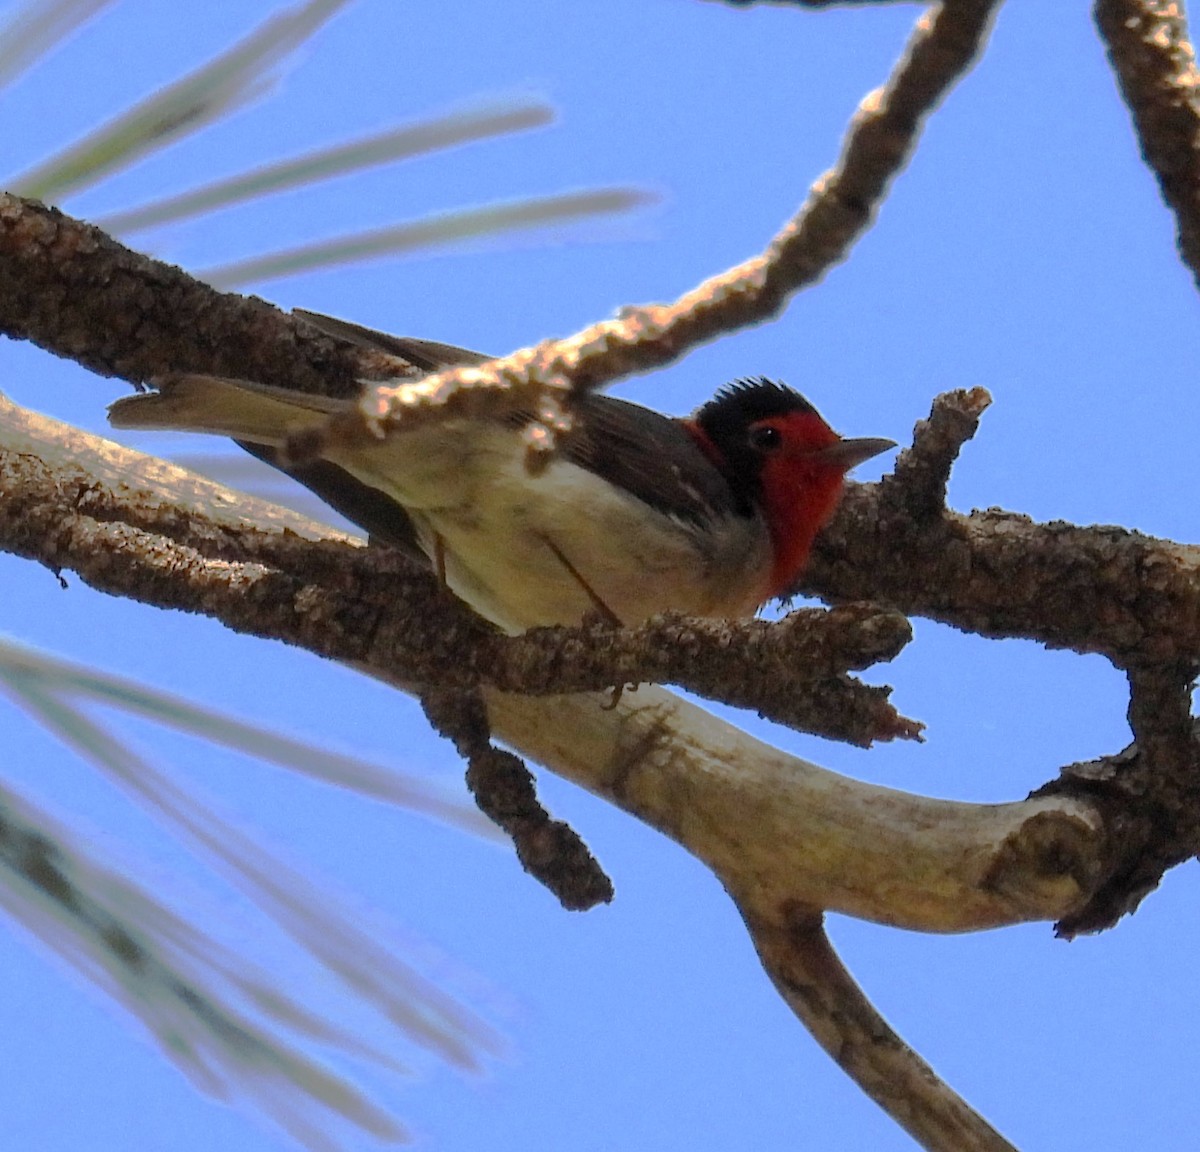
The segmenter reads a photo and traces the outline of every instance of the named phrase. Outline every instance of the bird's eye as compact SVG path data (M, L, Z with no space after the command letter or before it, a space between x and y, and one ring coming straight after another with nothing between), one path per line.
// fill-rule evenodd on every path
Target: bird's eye
M749 433L749 440L752 447L762 451L771 451L778 447L783 439L779 429L770 425L760 425L752 428Z

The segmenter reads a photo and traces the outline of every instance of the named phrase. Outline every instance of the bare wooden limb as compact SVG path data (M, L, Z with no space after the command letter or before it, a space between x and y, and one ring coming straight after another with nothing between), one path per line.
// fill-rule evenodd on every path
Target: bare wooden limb
M1143 157L1157 178L1164 201L1176 216L1178 252L1200 286L1200 78L1181 0L1096 0L1094 15L1125 100L1130 109Z
M794 909L784 922L763 922L746 914L746 922L764 966L780 994L821 1045L866 1094L880 1106L928 1152L1015 1152L1015 1148L964 1102L886 1023L842 964L827 937L820 914L810 910Z
M331 541L318 545L297 537L255 530L237 511L236 496L219 497L232 512L228 520L197 514L161 497L161 484L176 482L191 493L189 475L162 464L142 467L129 455L123 479L116 446L27 412L0 397L0 546L52 567L73 569L97 589L165 607L204 612L222 587L242 590L241 599L225 606L220 615L232 627L311 648L332 659L408 667L414 681L462 691L477 683L537 694L606 689L652 681L673 682L709 697L724 698L801 729L857 743L918 736L921 725L898 715L883 688L864 685L843 671L895 656L911 634L904 617L863 607L797 613L784 622L703 622L667 616L630 630L591 626L539 630L517 638L501 635L448 594L432 574L396 553Z
M1187 662L1200 657L1200 548L1161 540L1118 527L1034 522L1027 517L997 509L967 514L931 508L922 496L914 517L908 479L930 472L915 459L927 451L944 458L955 436L969 435L987 394L976 391L947 394L936 399L929 429L899 461L896 474L877 485L849 486L838 517L818 539L801 589L835 601L868 599L988 637L1023 636L1053 647L1106 655L1119 665ZM946 407L959 411L952 419L941 413Z
M259 299L221 293L175 267L131 251L98 229L37 202L0 192L0 332L15 339L27 339L58 356L68 357L102 376L116 376L138 385L168 372L201 370L334 395L357 395L360 377L404 372L402 361L331 340Z
M1008 805L970 805L925 799L844 779L761 743L657 686L643 686L609 706L611 693L531 696L483 688L491 729L498 738L672 836L713 868L733 894L754 886L767 908L798 903L925 930L952 931L1068 915L1103 881L1105 832L1091 804L1071 797L1049 797ZM438 588L435 580L393 557L372 573L375 552L334 542L299 542L287 533L320 534L320 526L72 429L56 441L53 421L18 421L10 408L0 415L0 480L42 472L43 482L32 500L17 484L0 501L0 535L6 547L54 565L87 570L94 581L120 581L129 592L214 616L237 630L279 637L359 666L410 691L432 681L469 688L478 679L462 656L491 631ZM102 502L107 519L73 520L60 512L128 477L136 518L149 514L143 483L153 476L160 502L188 532L189 544L121 521L110 496ZM267 536L277 538L274 561L213 559L203 552L215 540L235 554L264 556ZM39 512L43 493L59 486L59 522ZM385 615L381 601L411 596L408 612Z
M1070 914L1102 879L1104 831L1090 805L1067 796L997 805L966 804L925 798L844 778L765 744L659 687L648 687L606 713L592 696L532 698L486 691L493 729L518 750L659 829L707 863L742 907L781 910L797 905L833 910L887 924L934 932L957 932Z
M1039 795L1068 794L1087 798L1105 814L1105 824L1110 830L1108 876L1085 904L1055 925L1058 935L1068 938L1109 928L1138 905L1157 886L1166 870L1197 855L1200 836L1200 723L1191 716L1191 695L1197 664L1138 667L1129 670L1130 690L1129 720L1135 739L1123 752L1094 761L1067 766L1060 779L1039 790Z

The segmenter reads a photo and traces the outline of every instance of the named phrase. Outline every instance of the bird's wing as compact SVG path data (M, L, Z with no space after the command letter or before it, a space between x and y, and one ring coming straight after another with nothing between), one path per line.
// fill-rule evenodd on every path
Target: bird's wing
M589 392L577 402L578 419L575 430L564 439L562 454L568 460L626 490L654 508L689 521L700 521L718 514L745 514L725 480L699 449L680 421L629 402ZM493 357L461 347L393 335L319 313L294 308L293 313L332 337L399 356L427 372L485 363ZM532 413L517 411L508 418L515 424L523 427L535 418Z
M304 486L346 520L365 531L371 543L385 545L400 551L427 568L430 560L420 545L414 524L402 505L381 490L358 479L349 472L330 461L320 459L302 464L290 464L285 467L278 462L276 449L246 441L237 441L240 447L265 463L280 470Z
M477 366L491 360L491 356L453 345L407 337L396 336L334 317L302 309L293 309L293 315L315 327L326 335L357 345L401 357L423 372L432 373L455 367Z
M579 403L576 429L565 438L563 454L566 458L627 491L655 509L688 522L699 523L724 516L744 514L727 482L690 436L682 421L618 398L588 393Z

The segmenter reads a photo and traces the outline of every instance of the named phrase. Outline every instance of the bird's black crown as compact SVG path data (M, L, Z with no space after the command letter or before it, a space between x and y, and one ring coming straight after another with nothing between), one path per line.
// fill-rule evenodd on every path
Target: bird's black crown
M771 450L768 444L754 437L755 426L769 418L803 412L816 414L816 409L800 394L782 382L760 377L736 380L722 388L694 414L692 419L719 454L718 466L732 489L744 514L751 515L761 496L761 470L764 455Z
M815 408L801 394L782 382L762 377L739 379L723 387L696 412L694 419L712 437L714 429L726 426L747 426L767 418L801 412L816 412Z

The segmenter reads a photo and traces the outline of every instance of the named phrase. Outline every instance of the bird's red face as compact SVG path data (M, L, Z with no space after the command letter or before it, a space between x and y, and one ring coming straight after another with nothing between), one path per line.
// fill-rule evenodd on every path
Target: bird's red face
M833 516L843 491L845 474L857 464L895 445L891 441L874 439L847 440L840 437L802 396L787 387L767 380L739 381L700 409L687 425L698 445L721 471L750 514L757 512L765 518L772 541L775 562L765 600L788 593L807 562L814 538Z
M815 537L833 516L842 495L847 465L826 450L843 442L816 412L799 412L767 418L751 426L751 439L764 444L761 462L761 505L771 533L775 559L770 596L787 593L806 564Z

